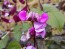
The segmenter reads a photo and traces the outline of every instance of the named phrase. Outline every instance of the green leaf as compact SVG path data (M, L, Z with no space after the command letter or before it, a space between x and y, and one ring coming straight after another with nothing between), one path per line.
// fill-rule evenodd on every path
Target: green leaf
M0 49L5 48L6 45L8 40L8 36L7 35L4 39L0 40Z
M31 11L41 14L44 12L42 11L38 8L31 8Z
M20 42L15 41L11 41L13 42L10 42L7 48L8 49L21 49L21 47L19 43Z
M22 31L27 31L30 26L28 23L22 23L22 25L21 26L17 25L15 27L13 33L14 31L13 35L14 33L14 37L17 41L21 41L20 40L22 34ZM22 29L23 30L20 29L21 27Z
M49 15L49 17L48 24L52 26L53 27L57 28L58 29L61 31L65 22L65 17L58 9L53 6L48 4L44 4L43 7L44 7L44 11L47 11Z

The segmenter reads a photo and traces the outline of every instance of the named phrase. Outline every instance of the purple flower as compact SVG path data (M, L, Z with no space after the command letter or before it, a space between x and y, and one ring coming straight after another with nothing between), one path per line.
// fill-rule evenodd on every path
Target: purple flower
M25 20L34 21L38 22L37 21L41 23L45 23L48 19L48 14L47 13L43 13L41 16L37 13L33 12L28 12L30 13L26 14L26 11L22 10L19 14L19 17L22 21L24 19Z
M29 30L30 35L33 36L34 36L35 32L35 28L33 27L32 26Z
M46 33L45 29L46 25L46 23L42 24L44 23L34 22L34 26L36 34L36 36L41 36L43 39L45 37Z
M22 35L20 40L24 42L27 41L26 35L24 34Z
M26 49L37 49L35 47L31 45L32 46L27 46Z
M38 15L40 14L33 12L29 12L31 13L26 14L26 11L22 11L19 13L19 17L22 21L26 20L25 21L27 20L28 22L28 20L32 22L33 20L34 24L33 23L34 27L31 27L29 30L30 35L34 36L36 32L36 36L42 36L40 37L44 38L46 34L45 28L47 24L46 23L48 19L48 14L46 13L42 13L42 15Z
M24 31L23 33L20 40L24 42L28 40L29 38L30 40L30 35L28 31L25 35Z
M46 23L42 24L44 23L34 22L34 27L31 27L29 30L30 35L33 36L34 36L35 32L36 34L36 36L42 36L40 37L45 38L46 33L45 29L46 25Z
M48 19L48 14L46 13L42 13L42 14L39 18L38 22L43 23L45 23Z
M26 19L26 13L27 15L26 10L25 12L24 10L19 13L19 18L23 21L27 20Z

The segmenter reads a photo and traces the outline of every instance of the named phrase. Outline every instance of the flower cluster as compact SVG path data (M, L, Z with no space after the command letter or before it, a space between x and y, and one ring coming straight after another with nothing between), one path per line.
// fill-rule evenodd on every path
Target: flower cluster
M40 37L41 38L45 38L46 33L45 28L47 24L48 16L47 12L46 14L45 12L40 15L38 13L32 12L27 13L27 12L23 10L19 12L19 17L21 20L22 21L32 21L30 22L34 25L30 28L29 28L28 32L29 30L29 35L32 36ZM30 38L31 38L31 37L30 36Z

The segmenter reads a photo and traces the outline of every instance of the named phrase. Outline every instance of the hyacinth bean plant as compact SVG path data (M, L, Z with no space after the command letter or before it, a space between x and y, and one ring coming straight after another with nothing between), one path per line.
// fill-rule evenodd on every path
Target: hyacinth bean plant
M32 27L30 29L28 29L29 35L27 36L27 40L32 37L31 36L34 37L34 46L36 46L36 37L38 37L39 36L39 38L45 38L46 32L45 28L47 24L47 20L48 20L48 14L44 12L40 15L38 13L35 13L35 12L29 12L28 14L25 10L23 10L19 12L19 17L21 19L21 21L31 21L32 24ZM31 48L32 46L30 45L30 46L27 46L27 48L26 49L32 49L32 48ZM24 39L22 39L22 41L25 41ZM25 38L24 36L23 38ZM35 49L34 47L33 49ZM27 45L28 45L28 44Z
M45 38L46 32L45 28L47 24L47 20L48 20L48 14L44 12L41 15L35 12L32 12L32 11L27 12L29 10L29 8L27 3L27 0L26 0L26 6L23 9L22 11L20 11L18 15L19 15L19 18L21 19L21 21L31 21L32 24L32 27L28 29L28 32L26 36L23 36L24 34L22 35L21 41L24 41L24 42L29 39L31 39L32 37L35 37L33 39L34 40L34 46L31 43L26 44L27 46L26 49L36 49L37 44L36 44L37 42L36 42L36 37L42 38L42 39ZM43 11L42 5L40 4L40 7L42 11ZM23 1L21 3L23 3ZM37 49L38 49L38 46ZM25 37L27 37L25 38ZM27 39L25 40L25 39ZM39 2L40 3L40 2Z

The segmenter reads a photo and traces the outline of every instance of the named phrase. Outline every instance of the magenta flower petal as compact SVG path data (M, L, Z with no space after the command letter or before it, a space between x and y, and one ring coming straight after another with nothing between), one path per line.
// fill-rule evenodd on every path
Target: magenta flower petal
M27 20L26 19L26 10L25 12L24 10L19 13L19 18L23 21Z
M34 36L35 32L34 26L33 28L32 26L29 30L30 35Z
M43 37L41 38L45 38L46 34L46 30L44 29L42 33L40 35Z
M26 2L23 0L18 0L23 4Z
M47 13L43 13L40 17L38 21L42 23L45 23L48 19L48 14Z

